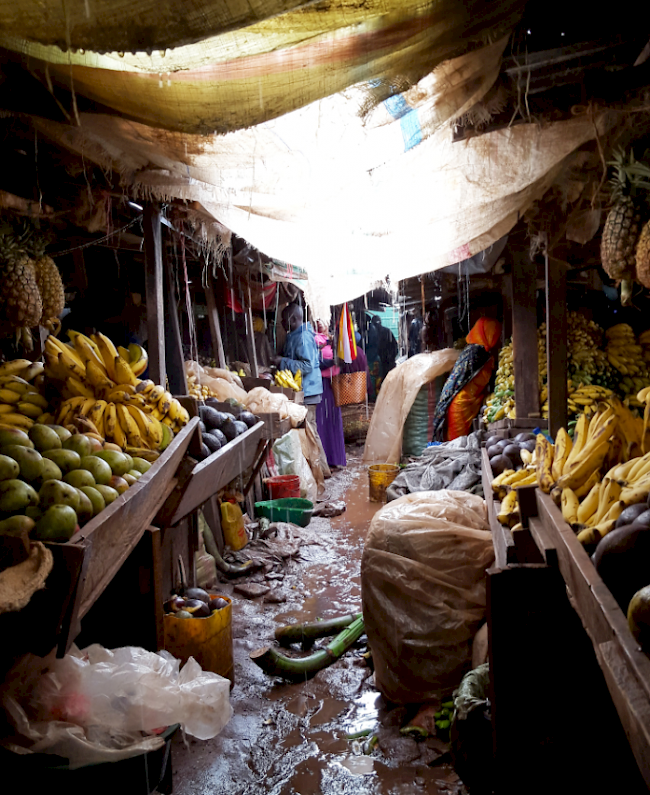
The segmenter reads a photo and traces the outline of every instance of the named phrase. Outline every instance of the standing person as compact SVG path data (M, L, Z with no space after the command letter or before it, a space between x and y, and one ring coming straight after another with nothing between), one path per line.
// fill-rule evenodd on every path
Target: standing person
M336 366L331 342L328 336L325 324L321 321L317 321L317 331L315 339L320 351L320 367L323 386L322 401L316 406L316 418L319 435L327 458L327 462L330 468L346 466L345 444L341 409L336 404L332 387L332 377L339 374L341 368Z
M393 333L387 327L383 326L379 317L375 314L371 321L368 333L367 353L371 376L376 374L378 369L378 376L375 381L376 390L378 391L385 377L394 367L399 348Z
M300 368L302 375L302 384L305 405L308 410L306 421L312 431L318 446L321 466L325 478L330 478L331 474L316 423L316 406L321 402L323 389L320 367L320 357L313 328L308 324L303 322L303 310L299 305L291 303L282 312L282 326L287 334L282 358L275 355L274 362L279 369L289 369L293 374Z
M499 342L501 333L501 323L493 318L481 317L475 324L466 338L467 345L460 354L442 390L433 418L433 441L449 441L467 434L483 402L495 363L494 350Z

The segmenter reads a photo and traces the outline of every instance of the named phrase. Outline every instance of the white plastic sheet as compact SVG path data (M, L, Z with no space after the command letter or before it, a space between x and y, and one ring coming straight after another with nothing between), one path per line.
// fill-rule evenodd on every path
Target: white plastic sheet
M376 685L388 700L395 703L419 703L450 693L458 684L471 663L471 642L485 615L486 597L485 572L495 558L483 498L464 492L442 490L405 495L384 507L373 518L363 554L361 569L363 611L367 635L373 656Z
M419 354L410 358L390 371L382 383L367 435L363 459L364 463L374 464L387 463L396 464L400 462L404 423L422 386L428 383L440 375L451 370L459 354L456 349L444 349L436 352Z

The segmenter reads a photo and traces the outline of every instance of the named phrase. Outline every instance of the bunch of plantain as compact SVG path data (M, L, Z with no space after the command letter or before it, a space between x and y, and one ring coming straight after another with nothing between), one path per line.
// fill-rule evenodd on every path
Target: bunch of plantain
M90 422L99 435L123 449L130 447L139 449L162 450L166 448L174 436L189 420L189 414L170 393L150 380L140 380L137 375L143 373L147 366L146 354L140 346L132 345L127 348L116 348L110 339L102 334L88 336L70 330L71 346L50 335L45 342L46 376L60 384L62 402L56 417L58 424L68 426L79 420Z
M285 388L289 388L297 391L301 391L301 371L297 370L297 375L300 374L300 384L296 381L296 377L292 374L290 370L287 369L276 372L275 377L275 384L280 387Z
M18 428L28 431L35 422L47 423L53 421L53 416L48 411L48 402L41 392L44 365L38 361L34 363L26 359L17 359L0 364L0 424Z

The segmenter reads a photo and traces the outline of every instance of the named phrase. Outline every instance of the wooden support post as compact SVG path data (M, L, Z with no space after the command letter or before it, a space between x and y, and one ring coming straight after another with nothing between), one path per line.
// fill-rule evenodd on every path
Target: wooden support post
M156 203L150 203L145 207L143 222L145 246L146 276L146 296L148 331L149 376L155 383L166 387L165 342L165 320L164 303L161 216L160 206Z
M165 341L167 364L167 373L169 384L169 391L175 395L188 395L187 380L184 365L184 360L175 290L170 267L165 267L165 307L166 311L165 336Z
M252 377L258 378L259 374L255 344L255 335L253 323L252 311L249 304L246 314L247 340L247 346Z
M155 630L156 650L164 649L164 627L163 622L164 616L163 603L166 597L163 591L162 543L160 528L148 526L145 536L150 540L151 562L151 607Z
M206 298L209 322L213 348L214 358L220 368L225 369L226 363L221 333L219 316L214 293L215 287L215 283L211 275L206 286Z
M545 246L546 315L547 375L549 414L549 431L553 439L560 427L567 427L567 323L566 300L566 271L564 265L555 259L549 259L547 247Z
M512 273L508 273L503 276L502 283L503 307L503 339L504 341L512 337L513 317L513 282Z
M519 255L513 261L512 284L512 322L516 412L517 418L527 419L531 417L540 416L538 373L536 300L536 265L527 255Z

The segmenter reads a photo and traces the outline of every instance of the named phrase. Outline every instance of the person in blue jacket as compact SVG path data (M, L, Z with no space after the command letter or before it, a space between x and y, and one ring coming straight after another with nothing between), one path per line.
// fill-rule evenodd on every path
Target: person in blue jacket
M304 395L304 403L308 410L306 421L312 430L319 448L320 461L324 476L328 478L331 474L317 428L316 417L316 405L321 402L323 390L319 359L319 351L315 338L315 330L308 324L303 322L303 309L297 304L291 303L282 312L282 325L287 334L284 347L283 356L276 356L274 362L279 369L288 369L294 374L299 368L302 373L302 387Z

